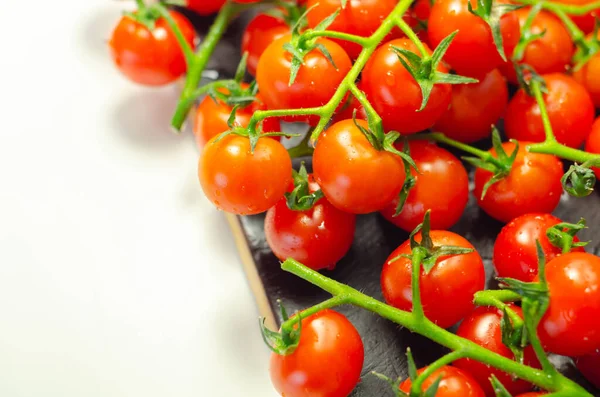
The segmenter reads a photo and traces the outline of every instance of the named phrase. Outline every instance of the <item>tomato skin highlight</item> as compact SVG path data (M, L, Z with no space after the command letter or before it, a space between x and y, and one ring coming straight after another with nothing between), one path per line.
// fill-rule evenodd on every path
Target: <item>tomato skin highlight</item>
M147 27L127 16L123 16L112 34L109 44L110 52L113 60L118 69L130 80L136 83L147 86L160 86L175 82L186 70L185 57L173 33L164 18L157 19L154 30L150 31ZM190 22L182 15L174 11L170 11L171 16L179 27L187 42L193 47L195 38L195 31Z
M492 176L492 172L478 168L475 173L475 186L474 193L479 206L490 216L502 222L506 223L519 216L534 212L551 213L558 205L563 190L561 180L563 173L563 165L557 157L550 155L527 152L526 147L529 143L525 142L519 142L519 149L511 171L507 177L489 187L485 198L481 198L483 188ZM509 156L517 146L511 142L506 142L501 145ZM491 149L490 153L496 158L495 150Z
M436 48L442 40L452 33L459 30L443 59L459 74L472 77L481 77L500 66L503 62L493 41L491 30L484 20L469 12L467 2L463 0L436 0L431 10L428 26L429 43ZM520 34L519 20L514 12L510 12L502 16L500 23L504 51L509 60L519 40ZM470 0L473 9L477 9L477 0ZM503 0L499 3L510 3L510 1Z
M363 214L377 211L383 208L399 194L405 178L403 163L399 156L388 152L375 149L352 120L344 120L333 125L321 134L318 140L313 157L314 176L329 201L340 210L357 214ZM368 123L362 119L356 122L368 129Z
M461 323L456 334L473 342L491 351L507 358L514 359L514 354L502 341L501 320L504 312L494 307L478 307ZM488 397L494 397L495 393L489 379L493 373L512 395L526 392L532 389L534 385L519 379L513 380L511 375L507 373L471 359L459 359L453 365L472 375L482 388ZM528 346L524 351L524 363L535 368L541 368L532 347ZM512 304L508 306L515 311L522 318L523 314L519 307Z
M444 133L447 137L466 143L472 143L490 136L492 125L496 124L505 113L509 98L509 93L505 79L498 70L494 69L481 79L479 83L453 85L451 103L448 109L435 124L434 129Z
M597 351L592 354L580 357L575 360L576 365L579 371L583 374L585 378L598 388L600 388L600 351Z
M596 77L600 75L600 53L596 53L591 57L587 63L582 66L579 70L574 71L573 76L575 80L584 86L584 87L590 95L594 103L595 107L600 108L600 80ZM588 39L591 39L592 35L588 35ZM597 37L600 38L600 32Z
M587 152L592 153L600 154L600 118L597 118L592 126L592 130L588 137L586 142L585 149ZM596 167L592 167L592 171L593 170L597 178L600 178L600 168Z
M411 173L416 180L416 184L410 191L402 211L398 216L394 216L398 202L397 197L380 212L389 221L407 232L412 232L423 220L426 211L430 210L431 228L435 230L446 230L453 226L461 217L467 204L469 196L469 181L467 172L459 159L445 149L439 147L433 143L425 141L411 141L409 145L411 156L419 169L420 174L411 168ZM403 150L400 144L398 149Z
M356 220L356 215L338 210L325 198L320 199L311 210L303 211L295 211L288 208L286 199L282 198L275 206L268 210L265 220L264 228L267 241L274 254L282 261L292 258L315 270L328 269L332 270L337 262L347 253L353 243ZM314 181L310 186L312 193L320 188Z
M329 52L337 68L333 66L319 50L315 49L305 55L304 64L300 68L293 84L289 85L292 55L283 48L284 44L290 42L292 35L285 35L269 45L260 58L257 69L256 79L268 109L292 109L316 107L324 105L329 101L352 66L351 60L343 49L333 41L321 38L317 39ZM320 120L319 116L311 115L307 116L295 116L282 118L287 121L304 121L315 127Z
M422 97L421 90L418 84L398 59L398 55L392 50L392 46L409 50L419 55L417 47L408 38L400 38L388 42L376 50L367 63L362 73L362 88L374 108L382 118L386 131L397 131L403 134L413 134L433 126L436 122L448 108L453 90L449 84L435 84L430 97L426 106L422 111L417 111L421 107ZM441 63L437 70L444 73L448 72L447 68ZM402 91L402 95L397 94Z
M581 356L593 353L600 348L600 328L597 323L600 316L600 258L592 254L577 252L572 252L558 257L546 264L546 275L550 296L550 302L548 310L542 319L538 328L539 337L546 350L557 354L573 356Z
M260 14L252 19L244 31L242 38L242 43L241 48L242 54L247 53L247 70L252 76L256 76L258 64L261 56L269 45L274 41L290 33L290 27L282 20L267 14Z
M442 378L435 396L438 397L486 397L481 387L473 377L466 372L451 366L444 366L433 372L432 375L425 380L422 385L422 390L427 390L433 383L437 379L441 376ZM400 384L400 390L409 393L412 383L409 378ZM427 367L416 371L419 376Z
M240 215L250 215L265 212L279 201L284 194L292 179L292 167L291 160L287 151L279 142L269 138L259 138L253 154L250 151L250 143L247 137L230 134L219 140L217 136L210 140L205 147L198 168L199 180L206 196L216 207L224 211Z
M560 219L550 214L531 213L516 218L504 226L497 238L494 246L493 261L498 277L514 278L526 282L532 282L538 274L538 263L536 241L540 242L547 262L562 254L562 250L551 244L546 235L547 229L562 222ZM576 247L571 251L584 252L583 247ZM579 239L575 237L573 241L578 243Z
M563 74L554 73L542 76L547 84L548 93L544 97L553 131L558 142L574 148L581 147L590 131L595 115L594 105L585 88L571 77ZM535 99L520 89L510 101L508 107L505 120L505 132L509 138L519 140L533 142L542 142L546 139L539 107Z
M428 274L421 269L420 281L421 285L421 298L425 315L433 322L443 328L447 328L455 324L473 310L473 298L475 293L483 289L485 285L485 272L483 263L479 254L475 251L468 254L440 258ZM381 284L384 298L387 303L401 310L412 310L412 291L411 287L412 269L411 260L403 257L393 260L401 254L411 254L410 240L401 245L389 256L384 265L381 276ZM435 246L446 245L475 249L466 239L452 232L435 230L429 233ZM417 242L422 240L421 232L415 236Z
M299 345L293 353L287 356L282 356L272 353L270 363L270 370L271 380L278 393L287 397L347 397L356 386L359 380L364 360L364 347L360 336L350 321L343 315L331 310L324 310L302 320L302 328Z

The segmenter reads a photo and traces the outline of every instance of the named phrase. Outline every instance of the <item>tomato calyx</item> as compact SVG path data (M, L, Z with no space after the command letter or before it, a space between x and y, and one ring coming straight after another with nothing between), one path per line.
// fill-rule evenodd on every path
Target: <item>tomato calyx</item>
M544 95L548 92L547 88L547 84L544 78L539 75L530 65L524 64L519 64L513 61L513 65L516 73L517 79L519 85L527 95L531 97L535 97L535 89L538 88Z
M525 22L521 29L521 35L519 41L514 50L512 58L512 61L517 62L522 60L526 49L529 44L544 37L546 33L546 28L541 32L536 34L531 32L531 28L536 17L543 8L543 3L538 3L532 7Z
M502 340L503 344L509 348L515 357L515 361L523 364L524 360L524 350L529 344L528 334L523 321L509 307L505 306L503 310L503 315L500 321Z
M487 23L490 28L492 34L493 40L499 54L504 61L507 61L507 57L503 47L503 38L502 38L500 22L502 16L510 12L523 7L523 5L519 5L502 3L495 3L494 0L477 0L477 9L473 8L470 2L467 3L469 12L476 16L477 16Z
M299 29L302 30L307 26L306 18L302 18L306 11L306 7L293 0L280 0L276 2L277 7L265 11L263 14L271 16L286 23L288 26L293 27L298 23L300 23Z
M512 395L505 387L497 378L493 373L490 378L490 381L494 389L494 390L496 397L513 397Z
M397 54L399 60L407 71L408 71L420 87L422 96L421 107L416 111L422 111L426 106L432 91L435 84L458 84L477 83L478 80L462 76L440 72L437 69L444 55L458 32L457 30L441 41L431 55L424 53L420 55L413 52L407 49L391 46L392 50Z
M484 198L489 188L509 175L519 150L519 143L515 140L510 140L515 144L515 148L509 156L503 148L499 132L494 125L492 133L492 143L497 155L497 158L490 158L484 159L476 157L463 157L464 160L478 168L486 170L494 174L484 186L482 192L481 199Z
M155 6L148 6L143 2L138 2L138 7L137 11L133 12L125 12L123 15L130 18L139 23L143 25L150 31L153 32L156 26L156 22L162 15L159 9Z
M268 347L275 353L283 356L292 354L299 345L302 323L302 319L299 312L296 316L295 328L289 329L283 326L281 332L276 332L269 329L265 326L265 318L259 318L259 323L263 340ZM277 302L279 306L281 315L283 322L287 322L289 319L288 313L279 299Z
M290 210L295 211L306 211L311 209L324 195L321 189L311 192L309 184L310 184L308 173L303 162L302 161L299 171L292 170L294 187L292 191L285 194L287 205Z
M207 90L206 94L216 103L220 101L236 109L241 108L245 108L257 100L256 96L258 92L258 86L254 80L248 85L242 83L246 70L247 58L248 54L245 52L238 66L233 80L227 80L217 81L211 84Z
M574 248L587 246L589 242L574 242L574 238L578 232L586 228L586 221L582 218L577 224L562 222L547 229L546 235L551 244L558 248L562 249L563 254L570 252Z
M404 165L405 173L405 180L403 184L402 188L398 196L398 203L395 210L393 217L397 217L401 213L403 209L411 189L415 188L416 182L416 178L412 174L410 170L411 166L409 162L403 158L402 159ZM410 158L410 150L408 142L405 140L403 147L403 152L406 156Z
M596 159L584 163L580 165L576 163L570 166L569 170L565 173L561 179L561 182L565 191L572 196L579 198L589 196L594 191L594 187L596 183L596 175L590 167L595 166L600 166L600 159Z

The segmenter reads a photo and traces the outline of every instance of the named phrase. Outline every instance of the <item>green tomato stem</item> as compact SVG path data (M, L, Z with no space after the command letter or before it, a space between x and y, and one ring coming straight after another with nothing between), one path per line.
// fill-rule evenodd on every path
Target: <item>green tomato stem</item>
M348 298L343 295L336 295L331 298L307 309L302 311L298 315L303 319L304 319L323 310L333 308L348 303ZM281 327L282 333L285 334L291 332L298 322L298 318L293 316L282 324Z
M570 15L584 15L593 11L600 8L600 1L596 1L596 2L583 5L574 5L551 2L543 2L543 8L548 10L554 12L558 10L562 11ZM540 0L515 0L519 3L527 5L534 5L540 2Z
M184 37L182 32L170 13L169 10L160 3L158 3L153 6L160 14L162 18L164 18L172 31L179 45L183 52L185 59L186 64L189 69L194 59L194 53L191 47Z
M136 0L136 4L139 11L141 11L145 9L146 7L145 1L143 0Z
M474 303L478 306L488 306L495 307L507 313L515 328L522 326L524 322L522 318L516 314L516 312L510 308L506 302L512 302L520 300L521 296L512 291L506 290L489 290L487 291L480 291L475 294ZM503 297L501 293L506 293Z
M531 81L531 89L534 96L537 102L539 107L546 138L546 142L556 142L556 138L555 138L549 117L543 94L541 90L541 86L539 81Z
M412 297L412 312L417 321L424 321L426 318L422 304L420 289L420 283L421 263L428 253L423 247L419 247L412 250L412 259L411 263L412 267L411 283Z
M556 142L551 141L547 142L532 144L527 146L527 150L532 153L538 153L554 155L560 158L581 164L588 161L593 162L600 161L600 155L586 152L581 150L571 148Z
M402 16L396 17L396 24L403 32L416 46L424 59L430 58L430 55L425 46L421 40L418 36L406 22Z
M558 9L552 11L563 23L565 27L568 31L572 39L576 45L586 51L589 47L585 41L585 34L573 21L563 10Z
M320 37L333 38L358 44L364 47L369 44L369 38L355 35L341 32L324 30L326 31L313 31L315 30L304 33L304 38L308 40Z
M350 84L349 89L351 93L359 102L365 110L370 125L374 126L373 130L379 142L383 142L385 136L382 119L373 107L369 100L367 98L363 91L358 88L355 82Z
M428 366L417 378L413 383L411 387L411 392L415 395L419 395L423 392L422 387L423 384L434 372L443 367L451 364L455 361L459 359L467 357L467 351L457 350L446 355L437 360L433 363Z

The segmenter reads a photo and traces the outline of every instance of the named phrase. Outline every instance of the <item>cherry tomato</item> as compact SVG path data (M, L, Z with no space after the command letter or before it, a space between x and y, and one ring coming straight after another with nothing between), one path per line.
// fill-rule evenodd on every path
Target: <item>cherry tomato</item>
M412 134L432 127L448 108L451 99L452 89L449 84L435 84L425 108L419 111L423 97L419 86L412 76L401 63L396 53L392 50L392 46L409 50L418 54L418 50L412 41L406 38L391 40L376 50L367 63L362 73L362 87L374 108L382 118L386 130L393 130L405 134ZM445 66L441 64L437 67L439 72L448 72Z
M589 354L600 348L600 328L597 323L600 316L600 258L591 254L579 252L572 252L558 257L549 262L546 267L546 275L550 296L550 302L548 310L542 319L538 328L539 337L546 350L557 354L573 356L581 356Z
M558 218L549 214L532 213L520 216L514 219L502 229L496 240L494 247L493 261L498 277L507 277L529 282L534 280L538 272L538 262L536 241L540 242L547 262L562 254L561 249L551 244L546 235L547 229L563 222ZM584 252L583 247L576 247L571 250L578 252ZM578 242L579 238L575 237L573 242Z
M315 49L307 53L304 59L304 64L300 68L294 83L289 85L292 55L283 48L284 44L290 42L292 35L286 35L271 43L260 58L257 70L256 79L269 109L292 109L322 106L329 101L352 66L350 59L343 49L333 41L321 38L316 40L328 50L336 67L332 65L325 55L320 50ZM306 121L313 126L319 122L319 117L315 115L303 117L288 117L286 121Z
M489 25L481 18L469 12L466 0L436 0L432 8L428 24L428 35L430 44L435 47L445 38L457 30L458 32L443 59L460 74L468 76L481 77L500 66L503 62L494 43ZM517 15L511 12L501 16L500 24L503 41L503 47L508 60L511 56L519 40L520 34L520 27ZM469 0L472 8L477 9L477 0ZM499 3L509 3L509 0L503 0Z
M583 374L585 378L597 387L600 388L600 351L597 351L592 354L577 358L575 361L578 369Z
M328 30L337 31L367 37L374 33L379 27L384 19L391 13L397 4L397 0L372 0L348 1L343 9L341 0L308 0L307 7L310 11L307 16L309 28L315 28L320 22L339 10L339 14L333 22L328 28ZM363 48L361 45L347 41L341 40L335 40L338 44L344 48L350 57L354 59L358 57Z
M219 140L218 137L211 139L206 145L199 163L198 173L202 188L207 198L218 208L224 211L241 215L248 215L261 213L267 210L277 203L283 196L292 179L292 169L291 160L287 151L280 143L275 140L267 138L260 138L252 154L248 137L231 134Z
M589 133L594 119L595 111L593 102L583 86L567 75L556 73L541 76L546 80L548 93L544 94L544 98L555 137L561 143L574 148L581 146ZM535 99L527 94L524 90L520 89L509 103L505 119L505 131L509 138L514 139L533 142L544 142L545 136L542 119L539 107Z
M186 70L186 65L183 53L172 31L163 17L156 20L155 27L151 32L147 27L128 16L123 16L114 31L109 43L112 58L118 68L127 78L136 83L148 86L158 86L168 84L179 78ZM170 11L171 16L179 27L187 42L193 47L196 32L190 22L182 15L174 11Z
M440 258L428 274L421 268L420 283L421 298L425 314L429 319L441 327L448 328L456 323L473 310L473 298L475 293L483 289L485 284L485 272L482 260L479 254L475 251L468 254ZM411 281L412 267L411 260L399 255L411 253L410 241L406 241L391 254L384 265L381 276L381 284L384 297L387 303L402 310L412 310L412 296ZM444 245L474 248L466 239L452 232L435 230L430 233L434 246ZM420 233L415 238L420 242L422 237Z
M596 107L600 108L600 81L597 77L600 73L600 53L596 53L591 58L591 59L578 70L574 71L573 77L582 85L583 85L590 95ZM597 37L600 38L600 32Z
M315 270L328 269L332 270L337 262L347 253L351 246L354 236L356 216L336 209L326 198L321 198L312 209L305 211L293 211L288 208L286 199L282 198L275 206L268 210L265 220L265 233L267 241L275 255L282 261L292 258ZM312 193L320 188L315 182L309 184Z
M313 165L315 178L329 201L337 208L350 213L363 214L380 210L398 195L404 182L404 167L400 157L389 152L376 150L352 120L344 120L333 125L323 132L319 138L313 156ZM368 129L368 123L363 120L357 120L358 124Z
M577 15L570 16L573 21L586 33L590 33L594 30L595 22L596 17L600 16L599 10L598 9L588 14L580 16L575 16ZM580 6L595 2L595 0L557 0L558 3L571 4L571 5Z
M557 207L563 190L561 180L563 173L563 166L559 159L551 155L532 153L526 151L527 142L520 142L518 152L512 168L508 176L488 188L487 193L483 199L481 197L484 186L493 176L491 172L478 168L475 173L475 186L474 193L479 205L487 214L496 219L506 223L519 216L534 212L550 213ZM507 142L502 145L508 156L515 150L515 143ZM495 149L491 149L490 153L497 158Z
M593 124L591 133L588 137L586 142L585 149L587 152L600 154L600 118L597 118ZM600 177L600 168L594 167L592 168L598 179Z
M422 383L422 390L426 391L437 379L441 377L438 389L435 395L437 397L486 397L481 387L471 375L466 372L451 366L444 366L434 372ZM406 379L400 386L400 390L409 393L412 385L411 379ZM427 368L423 368L416 372L420 375Z
M530 29L532 34L538 34L545 32L544 36L528 44L524 53L523 58L519 63L531 65L538 74L559 73L565 73L570 64L574 51L574 45L569 33L560 20L551 13L543 10L541 10L534 19ZM517 75L510 60L501 67L506 77L513 83L517 83ZM514 11L518 17L522 29L529 15L531 9L527 7Z
M492 125L497 123L499 119L503 116L507 106L509 93L506 82L498 70L492 70L479 83L471 84L452 85L452 98L450 106L434 126L435 129L456 140L467 143L471 143L486 138L490 135Z
M291 355L283 356L273 353L270 362L270 370L271 380L275 388L282 396L291 397L347 397L357 385L362 369L364 358L364 348L360 336L350 321L343 315L331 310L324 310L302 320L302 329L298 347Z
M268 46L274 41L290 33L290 28L284 20L265 14L259 14L250 21L245 30L242 37L242 42L241 51L248 54L247 63L247 69L250 74L255 76L260 58Z
M218 12L224 4L225 4L226 0L187 0L187 8L191 9L201 15L209 15Z
M460 160L446 150L441 148L434 144L426 141L411 141L409 145L411 156L419 169L420 173L411 168L411 173L416 180L416 184L410 191L402 211L398 216L394 216L398 202L397 197L380 212L389 221L406 231L411 232L422 222L426 211L431 209L431 228L441 230L449 229L459 220L467 204L469 195L469 182L467 173Z
M515 354L502 342L501 320L504 312L494 307L478 307L462 322L457 331L457 335L472 341L489 350L502 356L513 359ZM496 396L489 379L493 373L512 395L526 392L532 389L533 385L522 380L516 380L509 374L472 359L461 359L454 362L455 366L471 374L479 383L485 392L486 396L491 397ZM531 345L524 349L524 363L534 367L541 368ZM521 309L513 305L509 305L519 316L523 317Z

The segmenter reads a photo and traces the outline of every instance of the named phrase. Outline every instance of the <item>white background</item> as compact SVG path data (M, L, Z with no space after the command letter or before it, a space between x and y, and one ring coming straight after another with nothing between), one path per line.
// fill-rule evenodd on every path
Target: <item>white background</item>
M257 328L258 314L224 218L203 197L196 177L197 151L190 136L174 137L166 127L178 93L176 87L150 90L134 86L119 75L110 63L105 42L125 3L112 0L2 1L0 32L0 397L39 397L228 396L275 396L268 377L268 351L262 344Z

